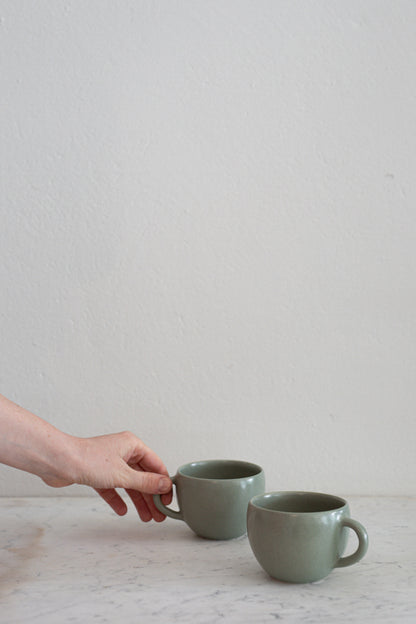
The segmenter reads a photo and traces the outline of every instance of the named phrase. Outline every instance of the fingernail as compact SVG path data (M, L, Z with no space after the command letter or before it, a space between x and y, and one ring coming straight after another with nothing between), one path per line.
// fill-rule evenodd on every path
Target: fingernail
M171 488L171 483L170 479L166 477L162 477L159 482L159 492L168 492Z

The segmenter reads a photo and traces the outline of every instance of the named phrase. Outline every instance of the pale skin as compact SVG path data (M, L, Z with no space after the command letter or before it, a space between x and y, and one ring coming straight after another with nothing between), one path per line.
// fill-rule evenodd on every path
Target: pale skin
M163 494L162 499L165 504L170 504L172 496L172 484L162 460L133 433L125 432L86 438L81 438L64 433L49 423L0 395L0 463L37 475L49 486L58 488L75 484L89 485L121 516L127 512L127 505L117 491L117 488L125 489L143 521L147 522L153 519L158 523L166 518L154 505L152 494Z

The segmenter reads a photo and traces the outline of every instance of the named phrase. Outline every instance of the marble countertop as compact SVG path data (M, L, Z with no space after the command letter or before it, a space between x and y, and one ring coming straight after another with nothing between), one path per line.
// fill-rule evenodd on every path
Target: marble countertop
M98 498L40 498L0 499L0 620L2 624L81 622L137 622L210 624L216 622L245 623L299 622L312 623L416 622L416 498L396 497L348 497L352 515L366 526L370 540L370 548L365 558L353 567L335 570L323 581L305 585L294 585L281 583L267 576L255 560L246 537L226 542L207 541L196 537L184 523L170 519L160 524L143 524L131 508L125 517L119 518ZM356 547L352 536L348 551Z

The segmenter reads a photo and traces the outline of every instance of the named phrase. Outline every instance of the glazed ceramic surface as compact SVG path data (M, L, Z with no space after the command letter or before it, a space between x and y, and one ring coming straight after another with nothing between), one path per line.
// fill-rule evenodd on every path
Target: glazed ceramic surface
M246 521L248 503L252 497L264 492L265 486L264 472L260 466L248 462L231 460L206 460L187 464L179 468L176 475L172 479L176 489L179 511L174 511L163 504L159 495L154 496L155 504L161 512L172 518L183 520L197 535L207 538L221 540L235 538L245 534L247 530Z
M357 562L365 555L368 545L367 532L360 523L350 518L348 503L342 498L325 494L305 492L273 492L254 497L250 502L247 514L248 535L251 547L258 561L265 571L275 578L284 581L302 583L316 581L327 576L333 568L351 565ZM355 553L347 557L342 557L346 545L348 528L354 529L358 537L359 545Z

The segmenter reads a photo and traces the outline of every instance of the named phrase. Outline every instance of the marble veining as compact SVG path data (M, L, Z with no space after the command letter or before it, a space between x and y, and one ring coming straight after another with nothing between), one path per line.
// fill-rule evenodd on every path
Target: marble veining
M197 538L183 523L168 519L162 524L142 524L131 508L126 517L118 518L99 498L48 498L0 499L0 622L6 624L36 623L150 621L159 623L206 624L217 622L241 623L302 622L309 623L338 622L416 623L416 499L401 497L348 497L352 515L366 526L370 540L369 552L361 562L349 568L335 570L323 581L306 585L284 584L269 578L254 559L246 537L227 542L215 542ZM355 548L355 537L351 536L349 551Z

